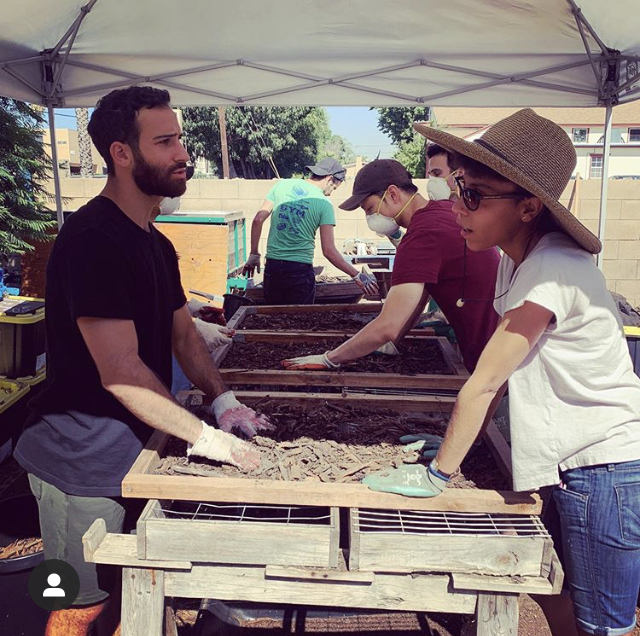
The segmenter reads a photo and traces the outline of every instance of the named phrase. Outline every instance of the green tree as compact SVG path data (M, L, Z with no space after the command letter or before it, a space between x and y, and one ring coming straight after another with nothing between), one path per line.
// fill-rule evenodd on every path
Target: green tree
M326 110L322 108L306 107L226 107L227 140L229 152L231 176L238 176L246 178L271 178L276 176L273 165L277 168L279 176L284 178L302 174L305 166L316 161L320 149L331 137ZM218 174L222 173L222 162L217 108L203 107L183 108L183 129L187 149L193 157L202 157L214 163Z
M430 107L386 107L377 109L378 113L378 128L389 136L398 147L393 157L404 165L414 178L424 178L426 171L425 146L426 140L420 135L414 132L412 124L417 121L428 121L430 117Z
M327 156L332 157L344 165L354 162L356 157L354 150L349 142L339 135L332 135L323 145L320 149L318 154L319 158Z
M413 141L414 135L412 124L417 121L426 121L430 120L430 111L429 107L386 107L377 109L378 115L378 128L390 137L394 143L398 145Z
M425 178L426 172L426 155L425 146L426 142L425 138L415 132L413 138L409 141L400 143L398 149L394 154L393 158L400 162L407 170L413 178Z
M42 126L44 122L42 114L32 106L15 100L0 97L0 254L5 258L11 254L20 254L33 249L28 241L42 242L53 239L50 230L56 226L55 213L47 208L46 201L51 201L51 197L46 191L43 185L50 175L51 166L42 141Z

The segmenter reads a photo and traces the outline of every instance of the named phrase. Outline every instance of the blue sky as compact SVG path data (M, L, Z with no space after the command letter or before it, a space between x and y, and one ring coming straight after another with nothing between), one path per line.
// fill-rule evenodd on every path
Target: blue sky
M377 111L371 110L367 107L327 107L332 133L341 136L351 144L356 154L372 159L376 158L379 152L380 158L390 158L395 151L390 139L377 129ZM56 127L76 129L75 114L74 109L56 109Z
M380 158L390 158L394 153L394 147L390 139L377 128L377 110L371 110L367 107L327 107L330 119L330 126L333 133L339 135L351 143L356 155L362 155L370 159L375 159L380 152Z

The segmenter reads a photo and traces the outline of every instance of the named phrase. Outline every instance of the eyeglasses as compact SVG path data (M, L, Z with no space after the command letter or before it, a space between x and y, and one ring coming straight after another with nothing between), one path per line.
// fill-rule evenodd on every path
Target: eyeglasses
M468 188L464 188L463 177L455 177L455 181L458 195L462 200L466 208L470 211L475 211L479 208L480 202L484 199L497 199L520 198L526 198L531 195L525 192L515 193L508 193L496 195L484 195L473 189Z

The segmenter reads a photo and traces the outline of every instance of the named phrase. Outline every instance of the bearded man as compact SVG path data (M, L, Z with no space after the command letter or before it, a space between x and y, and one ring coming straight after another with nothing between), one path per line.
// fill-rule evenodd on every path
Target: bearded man
M33 410L15 450L16 460L28 471L31 488L38 502L45 558L64 560L75 568L80 580L80 591L72 606L50 613L46 636L86 636L100 616L103 623L111 612L103 612L114 586L113 567L84 563L82 536L97 517L105 520L108 532L125 532L136 520L136 510L120 498L122 481L155 428L191 443L189 454L229 463L246 472L259 466L260 456L253 446L230 433L236 427L248 436L271 426L266 418L241 405L223 383L204 342L192 321L181 286L176 254L172 244L151 223L163 198L182 196L186 188L188 155L181 142L181 130L167 91L137 86L109 93L98 102L88 130L109 171L103 192L70 216L58 234L47 268L46 307L48 377L46 386L31 406ZM178 405L171 396L172 351L190 380L213 401L211 410L220 428L208 425ZM99 626L99 634L117 631L118 606L114 601L113 628Z

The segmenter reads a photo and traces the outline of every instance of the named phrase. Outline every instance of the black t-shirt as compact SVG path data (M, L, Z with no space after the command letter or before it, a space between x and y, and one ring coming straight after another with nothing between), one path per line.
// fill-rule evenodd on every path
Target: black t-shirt
M167 386L171 385L171 339L173 312L187 302L181 287L176 253L170 241L152 226L146 231L134 223L110 199L98 196L71 215L63 226L52 250L47 269L46 301L47 379L43 392L29 404L33 411L18 442L14 455L25 469L69 494L84 496L117 496L121 494L121 482L151 434L152 429L140 421L102 387L99 374L76 322L79 316L131 320L135 324L140 358Z

